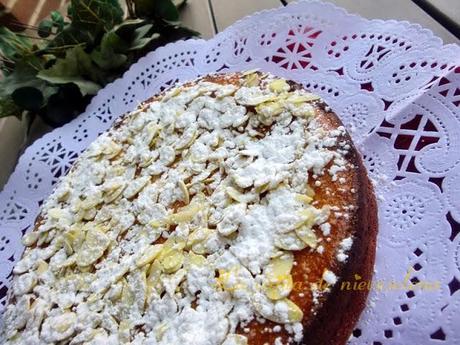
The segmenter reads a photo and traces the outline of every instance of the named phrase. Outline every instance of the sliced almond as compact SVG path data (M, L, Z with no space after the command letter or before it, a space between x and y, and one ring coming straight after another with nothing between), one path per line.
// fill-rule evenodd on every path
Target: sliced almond
M279 93L286 92L290 90L290 85L283 79L274 79L276 80L271 81L268 86L271 91Z
M240 192L236 189L230 186L225 189L225 190L228 196L232 199L238 202L243 203L249 203L255 200L256 196L254 194L250 193L242 193Z
M168 322L164 321L162 322L154 328L155 335L157 342L160 342L168 329L170 327Z
M70 267L76 263L76 255L72 255L57 266L57 267L62 268Z
M285 102L284 104L287 109L292 113L292 115L303 118L307 118L315 115L315 107L313 106L309 103L291 103Z
M254 300L254 306L257 312L265 318L271 321L282 324L301 322L303 318L303 312L295 303L290 300L286 298L279 300L275 301L271 301L263 295L258 294Z
M74 330L77 324L77 317L75 313L71 312L67 312L57 316L49 317L45 320L42 326L41 338L46 342L52 343L61 341L71 336L74 332Z
M67 201L71 193L71 189L67 187L64 189L59 188L59 189L57 192L56 197L59 202L63 202Z
M216 92L215 90L215 96L218 98L222 98L228 96L230 96L234 94L237 88L237 87L231 84L227 84L229 85L224 85L220 87Z
M186 244L185 240L182 238L177 237L173 237L171 236L163 243L163 247L156 259L158 260L162 260L165 256L169 255L173 250L181 251L185 248Z
M190 195L187 187L185 183L182 180L178 182L178 184L180 189L183 194L183 198L185 203L188 204L190 203Z
M239 266L235 266L230 269L226 270L222 269L219 270L219 275L218 280L220 284L223 289L229 292L234 292L241 287L239 283L238 275L239 275L240 268Z
M312 229L310 227L306 226L302 226L300 227L295 229L295 231L298 237L310 247L312 248L316 248L318 240L316 235Z
M235 99L237 103L243 105L256 106L262 103L270 101L275 99L277 97L271 93L264 93L260 88L256 87L246 87L244 86L237 90L235 94Z
M108 291L106 295L106 297L110 299L113 302L115 302L121 298L123 288L123 284L120 282L113 284Z
M102 194L103 193L99 192L92 195L87 197L87 198L80 202L80 208L83 210L87 210L91 209L95 207L102 202Z
M177 224L186 222L190 222L196 215L199 212L203 209L204 205L205 204L195 203L191 203L191 204L185 207L184 207L178 212L167 217L166 222L172 224Z
M123 192L126 185L125 183L117 182L119 183L114 183L110 184L105 188L105 192L103 198L104 203L108 204L111 203L117 199Z
M28 293L34 288L37 283L37 277L35 273L33 272L29 272L18 276L14 282L13 287L13 292L16 296L20 296Z
M259 194L261 194L269 190L271 186L271 184L270 182L266 182L260 185L255 187L255 191Z
M80 227L77 223L75 225L71 227L72 228L63 234L64 243L64 247L68 253L69 254L79 249L83 243L85 238L85 233Z
M275 240L275 246L276 246L281 249L294 251L301 250L307 247L307 244L300 239L294 231L290 231L290 232L282 234L277 238Z
M148 167L150 165L154 162L157 157L153 156L146 155L146 156L142 158L144 159L139 163L139 167L142 168Z
M159 296L164 290L164 288L161 282L161 276L163 272L163 267L160 263L159 261L154 261L150 266L147 272L147 303L149 300L149 296Z
M295 198L298 201L302 202L306 204L310 204L313 200L313 198L311 196L303 194L297 194Z
M175 161L176 157L176 152L174 148L170 146L162 146L159 151L160 157L160 162L166 166L169 166Z
M236 174L234 174L230 177L232 177L233 181L238 187L242 188L246 188L251 187L254 182L253 178L250 176L243 176Z
M268 298L272 300L279 300L285 298L289 295L292 290L293 286L293 280L291 274L281 275L276 277L276 282L271 281L267 281L264 285L264 291Z
M272 300L278 300L287 297L293 288L293 282L290 273L293 266L294 258L293 253L287 252L273 258L272 258L264 270L264 282L263 286L265 294Z
M295 303L288 299L286 299L285 302L287 303L288 307L288 312L289 322L292 323L298 322L302 321L303 317L303 313L302 311Z
M141 267L150 263L157 257L163 248L163 244L153 244L155 245L150 245L145 248L143 253L141 257L136 261L136 265L137 267Z
M120 312L120 316L123 317L127 317L132 309L132 307L135 303L135 295L133 290L131 286L127 283L126 279L123 279L123 286L121 298L119 301Z
M53 219L57 219L57 220L61 218L66 216L66 212L63 210L59 208L53 208L48 211L48 216Z
M100 258L108 247L110 243L109 237L98 227L88 231L86 236L85 241L77 253L76 261L78 266L88 266L92 264Z
M145 128L145 142L150 148L154 147L155 144L154 139L156 138L160 131L160 126L153 122L150 122Z
M289 103L293 103L296 104L300 103L309 102L317 100L320 100L320 96L310 93L294 93L288 97L286 101Z
M248 338L245 336L238 334L228 334L224 341L222 345L247 345L248 343Z
M188 237L186 244L186 248L189 249L193 246L197 244L206 240L210 235L213 231L213 230L206 228L200 227L192 232Z
M37 246L41 246L45 243L47 243L47 240L49 232L39 232L39 234L37 242Z
M109 138L107 138L107 139L104 143L103 150L102 148L102 153L109 159L111 159L118 155L121 152L122 148L123 147Z
M36 243L39 237L39 232L37 231L32 231L28 233L27 233L23 236L22 241L23 245L28 247L31 246Z
M260 78L258 74L259 73L251 73L244 76L244 81L243 85L249 87L254 87L259 85L260 83Z
M82 212L81 214L81 218L84 220L89 221L94 219L97 213L97 209L93 208L94 209L89 209Z
M206 265L207 261L205 257L202 255L198 255L192 252L189 252L187 258L186 263L187 261L187 265L194 266L202 266Z
M134 296L134 305L135 309L139 311L144 310L145 305L146 301L147 284L146 269L137 269L130 272L127 276L127 282L130 287L132 292Z
M281 114L284 110L283 106L280 102L272 101L271 102L267 102L260 104L255 108L257 113L263 117L261 118L266 118L270 119Z
M47 272L49 266L47 262L43 260L39 260L36 271L38 275L41 275Z
M173 273L180 269L184 261L184 256L182 252L177 250L172 250L170 253L161 259L160 264L162 265L164 272L169 273Z
M163 96L162 101L163 102L164 102L180 94L181 92L181 88L177 87L175 87L169 91Z
M286 275L290 274L291 270L293 266L294 259L294 255L289 252L284 252L284 253L271 259L267 266L264 268L264 273L269 280L277 281L277 277Z
M301 221L296 224L295 228L304 227L311 228L315 224L317 220L317 216L314 210L314 208L308 208L301 211L300 210L299 216L301 217Z
M197 127L191 127L185 130L185 131L178 142L176 142L175 147L176 150L181 150L186 148L192 145L195 141L198 136L198 132L196 128Z
M119 325L118 330L118 339L122 345L130 342L131 339L130 332L133 327L133 323L127 320L122 320Z
M232 219L224 218L221 222L217 224L217 231L223 236L229 236L237 231L239 227L239 223L235 222L238 220Z
M307 185L306 188L306 193L304 193L308 196L313 198L315 196L315 192L313 188L311 186Z
M128 186L124 189L123 196L128 199L132 198L140 192L147 184L150 180L150 176L142 176L140 177L135 179L130 182Z

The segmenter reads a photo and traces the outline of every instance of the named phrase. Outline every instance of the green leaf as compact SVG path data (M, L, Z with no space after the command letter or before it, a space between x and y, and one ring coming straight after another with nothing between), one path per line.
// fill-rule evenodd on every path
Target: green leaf
M118 68L125 64L127 60L127 56L123 54L116 53L116 51L122 50L126 50L126 44L114 31L110 31L103 36L100 46L91 53L91 58L97 65L103 69L108 70Z
M52 32L53 22L49 20L45 20L41 21L38 27L38 31L37 29L38 34L40 37L45 38L49 36Z
M95 40L94 34L89 31L83 30L78 29L71 25L69 25L62 30L45 49L44 51L48 52L52 52L58 54L61 52L65 52L65 50L79 45L92 45Z
M131 0L134 4L135 12L136 16L142 18L146 18L153 17L154 11L153 6L153 2L155 1L143 0Z
M104 55L100 50L96 50L91 53L91 57L94 62L101 68L105 70L117 69L124 65L128 59L126 55L122 54L115 54L111 56Z
M91 57L84 51L82 47L78 46L67 50L65 58L57 60L53 66L45 70L40 71L37 76L41 79L53 84L63 84L72 83L78 86L82 94L84 95L88 94L93 95L102 87L93 80L100 78L100 72L92 64Z
M63 28L62 30L47 47L48 51L56 52L60 50L62 51L68 48L81 44L88 46L96 45L102 34L109 31L116 25L122 22L123 15L123 11L117 0L72 0L68 10L70 16L72 20L71 24Z
M59 11L52 11L50 14L51 20L56 24L64 23L64 19L62 15Z
M31 41L27 38L19 35L11 31L4 26L0 26L0 53L3 59L9 60L14 62L21 58L25 55L30 54L33 45Z
M17 105L23 109L31 111L37 111L41 108L44 103L44 98L42 92L36 88L27 86L25 87L19 88L14 91L11 96L13 100Z
M113 30L115 33L121 36L131 33L138 27L147 22L145 19L137 18L135 19L129 19L125 20L120 24L114 27Z
M139 19L132 19L126 20L121 24L115 27L112 31L117 34L119 38L123 40L125 42L129 42L132 41L135 34L135 30L140 27L148 23L149 22L145 19L141 19L137 18ZM126 51L127 49L127 44L123 45L122 49L118 49L118 51Z
M6 76L0 79L0 97L3 98L12 94L16 89L27 86L35 87L40 88L45 82L36 78L37 71L43 67L43 61L37 57L33 56L29 56L20 60L16 63L14 71Z
M179 19L179 14L178 10L175 5L171 0L133 0L135 6L136 16L143 18L156 18L154 17L161 18L168 20L175 21Z
M123 10L117 0L72 0L69 9L69 14L72 19L72 25L80 28L97 31L102 30L106 32L112 29L116 25L122 22L123 16Z
M129 50L133 51L135 50L139 50L144 48L153 41L159 38L160 36L160 35L156 33L151 37L147 38L139 39L133 42L134 43L130 46Z
M4 117L13 116L17 117L20 121L21 119L23 110L19 107L17 105L13 100L12 98L8 96L9 97L0 98L0 118Z
M127 45L125 41L122 39L113 31L109 31L111 32L106 33L102 38L100 46L100 50L106 54L111 54L115 52L121 51L125 51L127 49Z
M155 13L160 17L165 19L174 21L179 19L179 13L174 3L170 0L157 0L153 1Z
M134 32L134 39L137 39L144 38L152 28L153 26L153 24L146 24L135 29Z
M135 40L132 41L131 44L129 48L129 50L133 51L134 50L139 50L144 48L150 43L155 40L157 40L160 36L161 35L157 33L153 33L152 36L144 38L139 38Z
M179 10L186 4L187 0L173 0L173 2L177 9Z
M57 28L57 32L59 33L60 32L64 29L66 22L65 24L64 19L62 15L59 11L52 11L50 15L52 21L54 26Z
M53 10L49 19L42 22L37 30L41 37L53 37L46 47L38 46L40 42L33 42L0 26L0 53L5 62L0 68L5 72L0 81L0 117L12 115L20 117L24 111L36 112L52 125L61 125L78 115L88 103L90 99L100 88L118 77L130 64L138 59L145 51L174 40L195 35L195 31L182 27L179 21L178 8L184 6L186 0L129 0L131 17L135 14L140 17L123 21L123 11L118 0L70 0L68 11L71 22L67 22L59 12Z
M83 97L78 87L73 84L65 84L59 86L58 90L52 95L50 97L47 105L38 112L41 118L48 124L54 127L60 126L68 122L83 112L89 100L88 98Z
M37 71L43 68L44 64L44 60L36 56L27 56L16 63L14 71L0 80L0 117L13 115L20 118L24 110L31 110L35 111L47 103L49 96L56 92L56 88L43 80L37 78ZM36 91L42 95L40 97Z
M129 51L139 50L144 48L150 43L155 40L157 40L161 35L157 33L152 33L154 26L153 24L145 24L141 26L138 26L139 21L136 25L132 25L124 29L124 40L127 44L126 50ZM130 33L129 30L133 30ZM117 27L117 32L119 31Z
M161 34L165 37L167 41L175 41L181 39L188 38L196 36L200 36L200 33L181 25L171 25L173 26L168 26L164 28L161 32Z

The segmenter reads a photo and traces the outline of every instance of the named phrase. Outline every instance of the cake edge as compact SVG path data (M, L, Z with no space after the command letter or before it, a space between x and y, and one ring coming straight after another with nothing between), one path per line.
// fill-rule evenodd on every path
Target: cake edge
M360 217L356 219L356 230L353 239L353 244L349 252L349 257L338 273L339 279L330 292L310 324L304 328L304 337L301 344L310 345L342 345L346 344L365 307L369 290L359 290L341 291L340 287L342 282L355 282L355 274L359 274L362 281L368 282L372 280L375 257L376 239L378 231L377 204L371 182L368 177L367 172L360 155L347 131L345 138L351 145L350 155L348 160L354 164L357 170L355 186L359 186L358 191L358 204ZM204 75L179 85L174 85L163 90L141 102L137 108L123 114L104 132L108 132L122 125L129 115L146 109L153 102L159 100L170 90L179 86L186 87L196 83L201 80L213 79L213 77L221 75L238 75L242 72L221 72ZM344 126L336 113L326 110L328 107L324 102L321 106L323 113L329 120L334 122L334 127ZM293 87L310 91L299 83L283 77ZM77 167L80 159L77 159L64 177ZM34 228L35 232L41 216L41 211L34 222ZM12 302L11 290L8 290L7 305Z
M358 215L355 220L355 229L353 240L353 244L349 252L349 257L338 274L339 278L309 326L304 329L304 337L302 343L306 345L343 345L347 343L366 305L369 292L367 284L372 282L375 259L376 243L378 231L378 209L373 187L368 175L360 154L347 131L345 137L352 143L349 160L355 165L356 172L354 185L358 187ZM357 281L355 274L360 276L358 282L366 282L366 286L363 290L355 289L345 290L341 288L343 282L348 282L352 284ZM341 121L335 113L325 110L323 115L334 122L334 127L343 125Z

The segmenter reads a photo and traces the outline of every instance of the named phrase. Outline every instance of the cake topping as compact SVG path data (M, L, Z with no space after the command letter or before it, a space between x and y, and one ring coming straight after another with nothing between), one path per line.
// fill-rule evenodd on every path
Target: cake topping
M237 84L222 85L202 80L190 86L177 87L143 108L125 117L120 124L96 140L81 157L43 206L42 217L36 230L24 236L23 242L27 249L16 267L13 287L14 301L6 310L4 334L8 344L31 343L110 344L114 343L151 344L214 344L237 345L247 344L245 326L253 320L271 320L290 333L293 341L301 340L303 312L290 298L294 285L291 273L294 263L294 253L303 249L323 253L322 238L330 235L330 206L317 206L309 175L335 174L347 168L343 154L333 149L344 132L343 128L327 132L316 123L315 118L319 97L302 90L292 90L287 81L258 73L246 73ZM342 243L338 259L343 262L351 245L349 238ZM332 286L338 279L332 271L326 270L322 276Z

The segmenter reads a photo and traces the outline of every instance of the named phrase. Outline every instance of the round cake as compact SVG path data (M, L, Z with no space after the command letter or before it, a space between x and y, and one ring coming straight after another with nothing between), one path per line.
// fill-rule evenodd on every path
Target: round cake
M213 74L167 90L143 103L138 110L124 116L86 150L44 203L34 229L22 238L26 247L22 259L15 265L9 301L3 320L2 338L6 344L162 344L166 345L321 344L345 344L365 305L368 290L349 288L356 281L371 283L377 230L375 198L362 161L340 120L319 97L303 89L299 84L256 71L242 73Z

